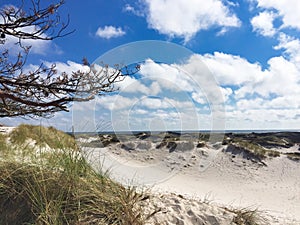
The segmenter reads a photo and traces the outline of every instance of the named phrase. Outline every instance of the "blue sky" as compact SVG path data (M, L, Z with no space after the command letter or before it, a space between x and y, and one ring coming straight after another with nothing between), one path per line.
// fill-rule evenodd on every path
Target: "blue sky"
M179 65L174 62L157 62L149 56L142 64L139 78L130 77L121 84L119 93L99 98L94 101L81 106L77 105L73 113L59 113L49 121L43 120L43 123L56 126L62 130L70 129L72 123L79 123L77 117L84 124L92 123L97 124L106 121L112 121L114 129L170 129L212 129L213 114L219 114L212 107L212 89L204 88L206 84L194 85L193 77L196 81L200 63L204 63L218 85L225 111L223 116L225 129L300 129L300 2L296 0L188 0L117 0L109 1L99 0L91 1L67 0L60 10L62 18L70 15L69 29L76 31L66 37L49 42L33 42L32 54L27 65L29 69L40 63L56 63L59 71L70 71L80 69L82 57L86 57L92 62L110 50L132 42L149 40L168 41L193 51L188 60ZM16 119L3 119L4 123L14 125L24 120ZM10 4L18 6L20 1L2 1L0 6ZM183 70L193 73L192 77L185 75ZM31 120L26 122L40 122Z

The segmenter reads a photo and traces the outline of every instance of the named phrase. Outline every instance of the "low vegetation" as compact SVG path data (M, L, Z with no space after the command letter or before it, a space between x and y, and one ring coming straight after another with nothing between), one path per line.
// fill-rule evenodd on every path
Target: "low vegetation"
M7 152L8 148L6 139L6 135L0 133L0 154L4 154L2 153Z
M54 149L76 149L77 147L76 143L74 140L74 138L69 135L67 135L63 132L58 130L53 127L47 127L22 124L12 131L9 136L10 138L11 143L21 146L27 143L27 140L31 140L34 141L34 145L36 146L40 146L44 147L47 145L49 148Z
M266 158L267 153L266 149L265 149L262 147L256 144L246 141L236 141L235 144L238 145L238 146L248 150L250 152L254 154L254 156L258 157L258 158L262 159Z
M239 225L260 225L267 224L266 219L261 215L263 214L256 209L244 208L240 209L226 209L231 212L232 212L236 215L233 219L232 223Z
M280 156L280 152L274 150L268 149L265 148L258 144L252 142L241 140L235 140L234 144L237 146L242 148L250 153L256 158L262 160L268 157L278 157Z
M287 157L291 160L299 162L300 160L300 152L294 152L292 153L286 153Z
M144 218L141 207L137 204L140 200L143 197L131 188L126 188L114 182L104 174L96 173L89 165L78 149L73 138L53 128L26 125L22 125L6 136L1 134L0 138L0 224L52 224L115 224L136 225L143 224ZM34 141L36 145L24 145L27 141L26 136ZM49 147L52 151L39 152L40 146ZM19 154L25 150L26 154ZM6 157L11 154L13 157Z
M261 133L257 133L251 132L253 133L227 133L222 144L227 146L233 145L237 147L242 148L253 156L262 160L268 157L275 158L273 157L278 157L281 155L286 155L290 159L296 161L300 160L299 154L299 150L292 153L284 151L296 145L299 145L300 141L300 132L281 132Z

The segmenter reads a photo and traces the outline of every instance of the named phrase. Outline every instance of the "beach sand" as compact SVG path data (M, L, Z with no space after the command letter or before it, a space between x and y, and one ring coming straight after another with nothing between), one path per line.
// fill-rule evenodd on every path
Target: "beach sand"
M300 162L289 159L284 155L272 158L268 158L261 162L246 159L240 155L234 155L223 150L228 146L221 146L217 148L210 146L206 146L183 152L169 152L162 149L158 151L152 146L149 151L141 150L122 150L120 144L114 144L104 148L84 148L89 160L96 169L108 170L112 177L125 185L137 186L150 191L151 195L146 205L149 209L162 208L149 222L149 224L233 224L234 218L238 215L234 212L240 209L251 210L258 210L261 217L261 224L300 224Z
M14 127L0 126L0 133L5 134L9 133L16 128Z

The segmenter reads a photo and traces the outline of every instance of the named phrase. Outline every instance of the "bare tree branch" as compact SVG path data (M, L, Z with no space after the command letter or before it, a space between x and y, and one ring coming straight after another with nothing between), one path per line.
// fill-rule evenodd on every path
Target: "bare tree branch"
M34 70L27 72L23 70L28 56L30 52L31 46L24 46L22 42L25 40L36 40L49 41L54 39L63 37L71 33L66 30L69 24L69 15L66 22L62 22L60 15L58 13L59 8L65 3L61 0L57 4L52 4L42 8L40 2L36 0L31 0L31 7L25 12L23 0L20 7L8 6L0 10L0 46L5 47L6 39L14 36L17 40L16 45L22 48L18 54L11 55L9 49L4 48L0 55L0 117L27 116L33 117L38 116L49 117L55 112L68 110L68 104L73 101L88 101L92 99L97 95L103 95L116 90L114 84L123 80L125 76L137 72L139 67L130 68L117 65L112 68L108 65L91 65L85 57L83 61L82 71L75 71L70 74L65 72L58 74L55 64L48 66L42 64Z

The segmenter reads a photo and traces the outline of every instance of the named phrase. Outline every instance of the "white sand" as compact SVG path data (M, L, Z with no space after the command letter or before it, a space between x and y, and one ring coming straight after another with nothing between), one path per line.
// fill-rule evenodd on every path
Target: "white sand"
M174 203L171 204L167 193L177 193L189 199L193 198L212 201L211 205L217 205L219 209L215 215L225 214L232 220L232 216L226 214L220 206L226 207L258 209L265 216L269 219L269 224L300 224L300 162L295 162L283 156L276 158L265 160L267 166L263 166L249 160L244 159L238 156L233 158L229 153L219 152L211 163L210 155L216 151L208 148L198 149L191 152L179 153L175 152L171 153L160 151L162 159L159 163L155 160L158 150L152 152L150 151L127 152L120 149L116 146L111 148L86 149L89 154L89 159L97 169L110 170L112 176L125 184L138 185L145 187L151 187L152 192L164 194L165 207L170 211L168 215L177 215L176 211L176 207L186 208L186 202L177 197L178 202L173 210ZM205 171L200 166L200 157L202 161L206 159L210 165ZM161 224L181 224L180 221L188 220L188 218L178 218L179 223L165 223L160 221ZM220 219L219 224L228 224L226 219L216 216ZM198 205L192 212L197 213L201 200ZM193 224L193 222L186 222L183 224ZM194 216L191 221L195 220Z
M12 127L0 126L0 133L4 133L5 134L9 133L14 129L16 128L14 127Z
M294 220L295 224L300 224L300 164L289 160L285 158L277 158L268 162L268 167L265 167L256 169L245 166L237 167L237 164L230 162L225 155L219 154L214 164L206 171L200 174L194 173L190 171L186 174L181 173L163 183L156 185L155 189L162 191L174 192L184 194L188 196L196 196L202 198L209 198L214 202L226 206L232 206L236 208L253 207L265 212L280 220L279 224L287 224Z

